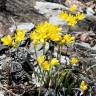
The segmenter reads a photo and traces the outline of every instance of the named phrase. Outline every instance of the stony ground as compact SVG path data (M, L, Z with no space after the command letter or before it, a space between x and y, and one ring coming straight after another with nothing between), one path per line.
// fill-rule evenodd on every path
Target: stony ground
M12 3L10 0L6 0L6 2L1 2L4 0L1 0L0 3L0 8L3 10L0 10L0 37L1 37L8 34L12 34L16 28L17 25L17 28L26 29L27 29L29 33L30 30L33 30L34 26L40 22L44 21L48 21L55 24L62 26L63 30L61 31L66 32L68 29L65 22L58 18L58 15L61 10L67 10L68 12L68 7L73 4L75 4L79 7L78 11L83 12L86 14L86 19L74 28L71 28L72 33L76 38L76 44L75 42L76 51L81 61L81 65L84 64L85 64L83 67L83 72L86 68L86 73L84 76L80 76L83 78L87 76L92 82L96 82L96 0L45 0L40 1L38 0L35 1L29 0L28 4L26 4L23 6L22 4L25 2L25 3L28 1L24 0L23 0L24 2L22 3L22 0L18 0L12 0ZM14 81L12 82L15 87L14 89L13 86L7 86L7 84L9 84L11 79L13 78L9 78L10 72L10 70L14 73L13 71L17 71L18 68L18 73L20 70L20 75L19 73L13 74L12 75L16 78L22 77L20 82L24 82L22 80L26 77L30 81L31 79L30 73L31 74L33 70L33 66L31 66L32 64L35 66L35 64L33 64L34 59L34 56L29 53L32 52L33 48L33 46L28 50L25 49L27 48L20 48L13 50L14 49L10 50L12 52L13 56L16 56L15 60L17 60L18 56L22 56L18 59L20 59L20 63L13 62L15 61L13 59L12 63L12 67L9 66L12 58L10 58L9 53L5 53L9 50L8 47L5 47L0 44L0 75L1 73L0 78L0 87L1 91L0 92L0 96L22 96L23 92L21 91L27 91L26 93L30 94L32 93L27 93L29 92L28 89L32 90L33 87L34 91L36 86L31 82L24 83L25 85L15 85ZM44 51L42 51L42 47L40 44L39 46L36 51L37 51L38 54L40 54ZM66 57L62 56L62 62L64 63L65 58ZM46 53L48 50L48 45L46 45ZM14 6L12 6L14 3L15 1L16 5ZM23 11L25 6L27 10ZM26 65L24 65L24 62L27 62ZM18 95L15 93L18 93L22 95ZM18 5L18 3L21 4L21 5L22 6ZM3 68L3 75L2 72L1 71ZM43 90L42 88L42 91L46 91L45 89ZM20 88L20 90L16 90L19 88ZM5 85L4 82L7 82ZM29 69L31 70L27 70L27 68ZM63 96L65 95L61 95L59 96ZM33 92L32 94L34 94L34 92L32 91ZM24 59L27 58L27 60ZM16 84L18 82L17 80ZM3 83L4 85L4 86L2 85ZM27 86L26 89L25 87L26 86ZM25 90L23 90L24 88L25 88ZM6 92L6 93L3 92L7 91ZM23 95L26 96L26 95L27 94ZM34 1L35 3L32 2ZM29 3L31 2L32 4ZM28 55L29 57L26 56ZM11 89L13 90L8 90ZM52 91L54 90L49 90ZM47 96L49 95L44 95ZM56 95L51 95L54 96ZM22 75L23 73L23 77Z

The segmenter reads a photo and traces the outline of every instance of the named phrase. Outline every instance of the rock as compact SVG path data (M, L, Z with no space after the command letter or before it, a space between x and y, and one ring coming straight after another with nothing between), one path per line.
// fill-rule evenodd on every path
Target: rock
M49 18L49 22L50 22L57 25L62 25L62 26L66 25L66 22L65 21L60 19L59 17L55 15L56 16L53 16Z
M33 6L35 5L35 0L6 0L5 4L6 8L6 10L7 10L13 13L14 14L20 14L18 15L22 14L21 15L25 13L26 14L31 11L33 10Z
M89 40L89 33L83 33L82 35L81 33L80 40L83 42L88 42Z
M75 45L79 48L90 49L91 48L89 44L87 43L81 42L79 43L75 43Z
M60 3L65 4L63 3L67 0L45 0L47 1L55 3Z
M11 25L12 23L10 17L11 17L17 22L21 22L19 23L24 22L29 22L27 23L32 22L36 24L39 22L46 20L47 20L44 16L38 13L36 9L35 11L34 5L35 7L35 2L38 0L26 0L28 1L24 0L10 0L12 1L8 0L0 0L0 21L4 22L4 25Z
M60 14L61 9L66 10L68 10L68 8L60 4L47 2L38 2L37 0L35 8L40 11L38 12L42 14L45 16L45 17L49 19L49 23L50 22L57 25L65 25L66 23L58 17L59 12Z
M9 63L11 60L11 58L9 57L5 58L3 58L0 63L1 63L2 70L3 70L6 71L4 70L8 71L9 69L9 65L10 67Z
M11 63L11 72L12 78L15 83L17 83L21 81L25 82L27 82L23 80L31 80L31 76L25 71L24 70L22 67L22 65L20 63L13 61Z
M33 29L34 28L34 24L32 23L20 23L22 24L18 24L17 29L23 29L29 31Z
M20 23L15 26L14 24L13 26L9 28L10 33L13 33L16 29L17 28L18 29L22 29L27 31L27 32L33 29L35 25L32 23Z
M0 60L2 60L6 58L6 55L4 53L1 57L0 55Z
M59 62L63 65L67 64L68 66L70 64L69 59L69 58L65 56L61 56L61 61Z
M11 55L10 53L11 57L15 60L14 61L21 63L19 64L23 64L26 60L28 55L27 49L23 47L18 47L20 48L11 48L10 51Z
M92 46L92 50L96 50L96 44L93 48Z
M87 43L81 42L79 43L75 43L76 48L79 48L79 50L87 51L87 50L91 52L90 56L92 54L96 54L96 46L92 47Z
M0 91L0 96L4 96L4 91Z
M53 16L57 14L60 9L62 9L67 10L68 8L60 4L53 3L47 2L38 2L37 0L35 7L38 11L39 9L39 13L44 14L44 17L45 15L48 19L50 16Z
M95 15L95 13L91 7L88 7L86 11L87 13L87 15L92 16L94 13Z
M2 22L0 22L0 39L3 35L5 30L4 26ZM0 19L2 20L3 19L0 15Z

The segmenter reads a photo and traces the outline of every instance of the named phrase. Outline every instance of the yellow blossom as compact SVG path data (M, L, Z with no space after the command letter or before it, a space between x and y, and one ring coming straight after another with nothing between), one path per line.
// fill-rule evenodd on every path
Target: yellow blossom
M34 47L35 46L37 46L39 42L38 40L33 40Z
M82 81L80 85L80 89L83 91L86 91L88 88L87 82L83 81Z
M32 33L31 31L30 38L31 40L39 38L35 35L37 35L35 31L33 31Z
M55 65L59 64L59 60L58 62L57 58L52 58L51 63L50 61L50 65Z
M64 11L62 11L61 13L60 11L59 17L64 20L66 20L68 17L68 13Z
M78 59L77 57L73 57L70 59L70 63L73 64L77 64L79 60Z
M8 46L12 45L12 38L9 34L8 36L6 36L2 38L1 37L1 41L3 42L3 45L8 45Z
M20 29L16 29L16 33L20 32L25 33L26 31L27 30Z
M15 37L15 41L18 42L19 42L25 39L25 31L20 29L21 30L17 29L16 32Z
M57 25L55 25L51 23L47 22L44 22L39 24L35 27L37 28L32 32L31 31L30 37L32 41L37 41L42 43L43 45L47 40L58 41L59 41L61 36L60 31L61 33L61 27Z
M79 13L76 14L76 19L78 20L82 20L86 17L85 16L84 14L79 12Z
M44 33L47 35L51 33L58 32L56 33L61 32L61 27L57 25L55 25L51 23L47 22L43 22L43 23L38 24L36 28L36 32L41 33L45 34Z
M66 43L64 39L60 39L62 40L58 43L61 45L65 44Z
M72 5L69 9L71 12L75 12L77 10L77 6L76 5Z
M60 41L61 39L61 34L55 33L54 31L54 33L50 35L50 40L55 41Z
M41 33L43 34L39 34L38 39L39 37L39 41L43 44L45 44L47 37L46 33Z
M45 61L45 56L44 55L40 55L39 57L38 55L37 61L40 65L41 64Z
M37 34L34 30L32 33L31 31L30 38L32 41L33 39L33 44L36 45L39 43L39 37L38 39Z
M69 14L68 19L67 17L67 21L66 19L68 25L73 27L74 26L77 24L77 21L75 16Z
M50 69L50 65L48 61L43 61L45 62L41 64L41 67L44 69L42 70L49 71Z
M69 14L66 12L61 12L59 15L60 18L66 21L69 26L74 26L78 23L77 22L76 16L72 15L73 14Z
M66 40L64 41L66 44L70 44L75 42L75 37L69 34L65 34L67 35L64 35L63 40Z

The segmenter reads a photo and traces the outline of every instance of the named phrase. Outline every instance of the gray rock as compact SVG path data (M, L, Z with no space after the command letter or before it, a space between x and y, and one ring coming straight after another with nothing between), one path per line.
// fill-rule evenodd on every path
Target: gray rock
M83 50L91 52L91 54L96 54L96 46L92 47L87 43L81 42L79 43L75 43L76 48L80 48L78 49Z
M55 3L43 2L39 1L39 3L37 0L35 7L38 11L39 9L39 13L44 14L44 17L45 15L48 19L50 16L54 16L57 15L59 10L64 9L64 10L68 10L68 8L62 5Z
M12 34L16 29L16 28L19 29L27 30L25 31L27 32L34 28L35 25L32 23L21 23L17 24L15 25L17 26L13 25L13 26L9 28L10 33Z
M66 23L63 19L62 21L58 16L53 16L49 18L49 22L50 22L57 25L64 25L62 26L66 25Z
M18 82L26 78L28 78L28 80L31 80L31 76L25 71L23 69L21 64L17 62L12 61L11 64L11 73L13 78L13 82L15 79L15 82Z
M10 53L11 57L15 60L14 61L21 63L19 64L23 64L26 60L28 55L27 49L22 47L18 47L20 48L11 48L10 51L11 55Z
M87 43L82 42L78 43L75 43L75 44L78 48L79 46L86 49L90 49L91 48L89 44Z
M43 2L39 1L39 3L37 0L35 8L40 11L38 12L42 14L45 16L45 17L49 19L49 23L50 22L57 25L66 25L66 22L65 22L58 17L59 12L60 14L61 9L66 10L68 10L68 8L60 4L48 2Z
M4 96L4 91L0 91L0 96Z
M16 22L32 22L36 24L39 22L46 20L46 19L43 15L39 14L35 8L34 9L35 3L37 0L0 0L0 15L1 17L0 18L1 22L4 22L4 25L9 25L10 26L13 22L12 23L10 17L13 17ZM3 16L3 20L2 18Z
M35 0L6 0L5 4L6 8L6 10L7 10L13 13L14 14L18 14L27 13L31 11L32 11L33 7L35 4ZM3 1L4 0L2 0L2 1Z
M95 13L91 7L89 7L86 9L87 15L92 16L94 13L95 15Z

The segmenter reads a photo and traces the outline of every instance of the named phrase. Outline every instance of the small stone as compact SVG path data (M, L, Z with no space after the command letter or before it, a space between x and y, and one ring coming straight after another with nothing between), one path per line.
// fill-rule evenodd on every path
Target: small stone
M95 13L91 7L88 7L86 11L88 16L91 16L95 14Z
M89 40L89 33L83 33L82 35L81 33L80 40L83 42L88 42Z
M63 20L62 20L57 16L53 16L49 18L49 22L50 22L57 25L66 25L67 23Z
M0 91L0 96L4 96L4 91Z

